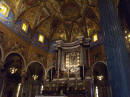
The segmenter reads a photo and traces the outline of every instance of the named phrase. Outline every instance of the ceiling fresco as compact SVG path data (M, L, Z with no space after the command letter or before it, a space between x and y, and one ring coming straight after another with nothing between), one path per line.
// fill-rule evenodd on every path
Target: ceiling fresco
M15 26L18 30L16 30L17 33L22 32L22 37L27 38L29 38L24 40L29 40L35 41L38 37L39 32L40 34L44 35L45 42L47 42L48 43L44 43L45 47L49 47L55 40L61 39L68 42L71 42L76 40L78 36L83 36L87 37L93 35L93 33L97 32L101 32L100 29L100 22L99 24L100 19L98 9L97 0L2 0L5 2L9 5L13 13L14 22ZM29 28L25 34L21 29L23 23L28 24ZM41 45L43 43L38 43L38 45Z

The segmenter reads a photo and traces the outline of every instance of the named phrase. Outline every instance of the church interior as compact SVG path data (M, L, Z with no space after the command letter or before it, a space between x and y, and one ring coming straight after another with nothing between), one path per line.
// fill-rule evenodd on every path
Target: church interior
M59 97L130 97L130 92L128 92L130 88L130 0L0 0L0 97L52 97L50 96Z

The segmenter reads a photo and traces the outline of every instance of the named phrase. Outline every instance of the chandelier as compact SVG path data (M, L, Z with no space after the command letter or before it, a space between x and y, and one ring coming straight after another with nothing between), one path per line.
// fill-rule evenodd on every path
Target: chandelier
M34 74L32 76L33 80L37 80L38 79L38 75Z
M9 70L9 71L11 74L15 74L18 70L17 68L13 67L12 66Z
M101 81L101 79L102 81L104 77L102 76L104 75L99 75L98 77L97 75L97 79Z

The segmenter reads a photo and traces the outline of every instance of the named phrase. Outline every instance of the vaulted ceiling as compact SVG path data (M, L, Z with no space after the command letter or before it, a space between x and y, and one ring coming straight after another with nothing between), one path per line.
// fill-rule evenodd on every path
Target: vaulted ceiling
M15 19L14 20L15 23L20 20L25 21L28 23L31 28L31 32L29 36L31 38L37 33L41 31L50 42L58 39L62 39L68 41L74 41L77 37L78 36L82 35L86 36L91 33L100 31L99 23L100 19L99 17L97 4L97 0L54 0L4 0L11 8L14 14Z

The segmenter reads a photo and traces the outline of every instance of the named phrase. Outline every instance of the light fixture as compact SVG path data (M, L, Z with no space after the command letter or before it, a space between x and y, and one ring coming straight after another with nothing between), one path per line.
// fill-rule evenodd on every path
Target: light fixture
M39 36L38 41L42 43L44 42L44 36L41 34L39 34Z
M128 35L128 38L130 38L130 32Z
M99 75L101 76L97 76L97 79L101 81L101 79L102 81L104 77L102 76L104 75Z
M125 36L126 41L127 40L127 36Z
M27 31L28 28L26 23L23 23L22 25L22 29L24 32L28 32Z
M1 3L0 4L0 13L7 17L8 15L7 16L8 10L8 8L5 4Z
M10 68L9 70L11 74L15 74L16 73L18 69L14 67Z
M125 30L125 33L127 33L127 30Z
M32 75L33 80L37 80L38 79L38 75L34 74L35 75Z
M98 35L96 34L93 35L93 40L94 42L98 41Z
M130 42L130 39L127 41Z

